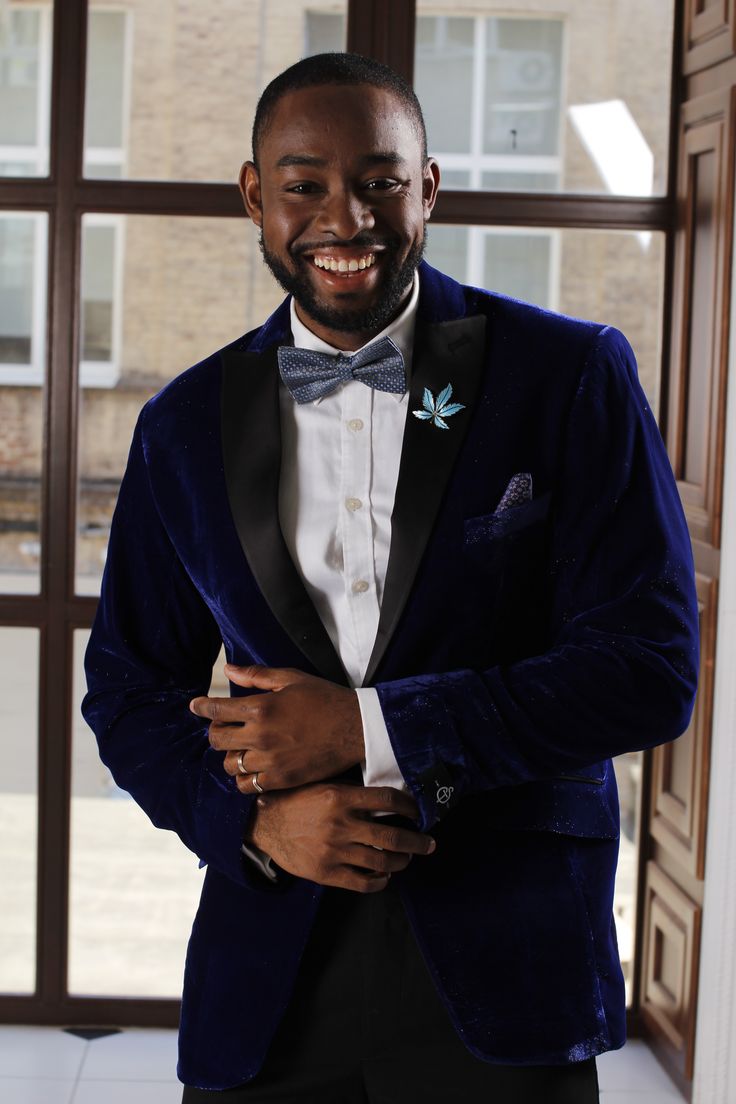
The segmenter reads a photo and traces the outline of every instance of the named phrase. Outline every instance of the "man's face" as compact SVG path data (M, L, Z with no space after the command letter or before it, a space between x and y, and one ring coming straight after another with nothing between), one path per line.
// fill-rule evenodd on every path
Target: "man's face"
M261 229L263 257L279 283L295 297L300 316L314 332L339 348L358 347L385 326L397 312L409 288L424 247L425 225L435 201L439 174L434 161L423 164L421 142L410 115L392 92L367 85L325 85L287 93L277 104L259 150L259 171L249 162L242 167L240 182L248 214Z

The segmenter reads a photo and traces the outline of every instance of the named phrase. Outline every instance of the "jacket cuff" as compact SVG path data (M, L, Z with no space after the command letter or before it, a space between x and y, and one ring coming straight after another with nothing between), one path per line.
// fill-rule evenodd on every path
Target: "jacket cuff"
M379 684L376 689L388 733L398 765L420 812L419 831L428 831L458 804L468 772L464 750L443 695L434 689L432 676ZM444 676L445 682L458 681L458 690L466 672L460 671Z

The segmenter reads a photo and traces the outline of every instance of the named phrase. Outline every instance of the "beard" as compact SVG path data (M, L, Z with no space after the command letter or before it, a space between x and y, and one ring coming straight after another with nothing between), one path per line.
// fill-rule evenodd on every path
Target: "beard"
M378 332L387 326L396 314L424 253L426 242L426 229L422 238L415 243L404 260L400 261L395 253L396 246L388 242L371 241L357 237L350 242L340 244L369 249L379 244L385 248L380 262L383 272L383 281L378 298L370 308L358 309L325 305L315 292L311 279L302 266L313 263L303 258L303 253L315 247L306 248L294 257L294 269L287 268L280 258L269 250L262 233L258 239L264 262L284 291L292 295L305 314L321 325L334 331L354 333L364 331Z

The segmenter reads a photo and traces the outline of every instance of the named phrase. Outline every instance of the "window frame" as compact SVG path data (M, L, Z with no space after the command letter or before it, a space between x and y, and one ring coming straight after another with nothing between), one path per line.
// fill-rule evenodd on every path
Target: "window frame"
M154 214L226 217L244 217L236 184L83 178L87 0L56 0L53 11L49 173L46 177L0 178L0 209L46 212L49 217L46 370L42 382L45 426L41 526L42 557L40 594L0 596L0 625L39 628L41 635L39 674L39 805L36 993L29 995L0 994L0 1022L159 1026L177 1026L180 1006L176 1000L70 996L67 986L69 840L73 630L91 626L98 601L74 592L76 530L79 312L80 238L82 214ZM437 223L517 227L663 230L667 237L662 363L668 365L673 251L676 220L677 115L683 35L683 0L677 0L672 62L668 194L652 197L486 192L478 189L441 191L432 220ZM412 81L416 0L348 0L347 49L377 57ZM661 409L667 412L667 372L663 367ZM636 1006L628 1018L633 1031L640 1022ZM645 770L643 793L649 792ZM635 973L634 993L641 988Z
M544 21L561 25L560 76L560 103L564 102L565 80L565 61L567 54L567 30L565 17L536 13L454 16L433 15L419 18L470 18L474 22L472 93L470 133L470 149L468 153L446 153L433 146L430 135L430 152L438 161L442 169L452 172L459 171L468 172L470 181L469 190L490 192L482 187L482 175L487 172L531 173L560 176L563 165L564 138L563 113L559 113L557 129L557 154L520 156L484 153L484 107L486 103L486 77L485 70L488 24L491 20L526 21Z

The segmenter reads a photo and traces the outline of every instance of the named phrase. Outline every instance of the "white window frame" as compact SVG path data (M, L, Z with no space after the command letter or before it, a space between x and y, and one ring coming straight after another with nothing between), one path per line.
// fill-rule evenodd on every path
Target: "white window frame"
M470 143L470 150L466 153L445 153L440 150L431 150L432 156L437 158L441 169L469 173L468 189L489 191L482 185L482 177L485 172L533 173L561 175L563 163L564 111L560 110L558 124L558 153L554 156L487 154L483 152L483 137L485 102L485 62L487 19L546 19L546 13L495 13L491 15L463 16L453 13L432 12L425 17L434 18L461 18L472 19L474 24ZM547 21L562 24L561 71L561 102L564 102L564 88L566 48L565 20L558 17L550 17Z
M51 29L52 3L46 4L9 4L6 10L8 17L15 11L35 11L39 13L38 70L37 104L36 109L36 143L32 145L12 146L0 144L0 164L19 161L35 165L35 172L30 173L31 176L47 177L49 173L49 143L51 80Z
M32 223L34 227L31 285L32 302L31 311L31 361L24 363L0 363L0 385L41 386L44 382L46 355L46 304L48 216L43 212L0 210L0 220L24 220Z
M124 216L99 213L86 213L82 220L82 263L84 263L83 249L84 229L89 226L105 226L114 228L111 361L82 360L82 334L80 334L79 384L85 388L113 388L120 379L122 354L122 301L124 278ZM96 5L90 11L90 16L109 14L122 15L124 20L122 97L120 106L122 117L121 133L122 143L121 147L108 147L88 146L85 137L83 161L83 172L90 164L114 166L118 168L120 178L128 174L127 155L129 144L133 49L133 13L117 5ZM91 36L88 36L88 49L91 48ZM82 303L80 289L80 319Z

